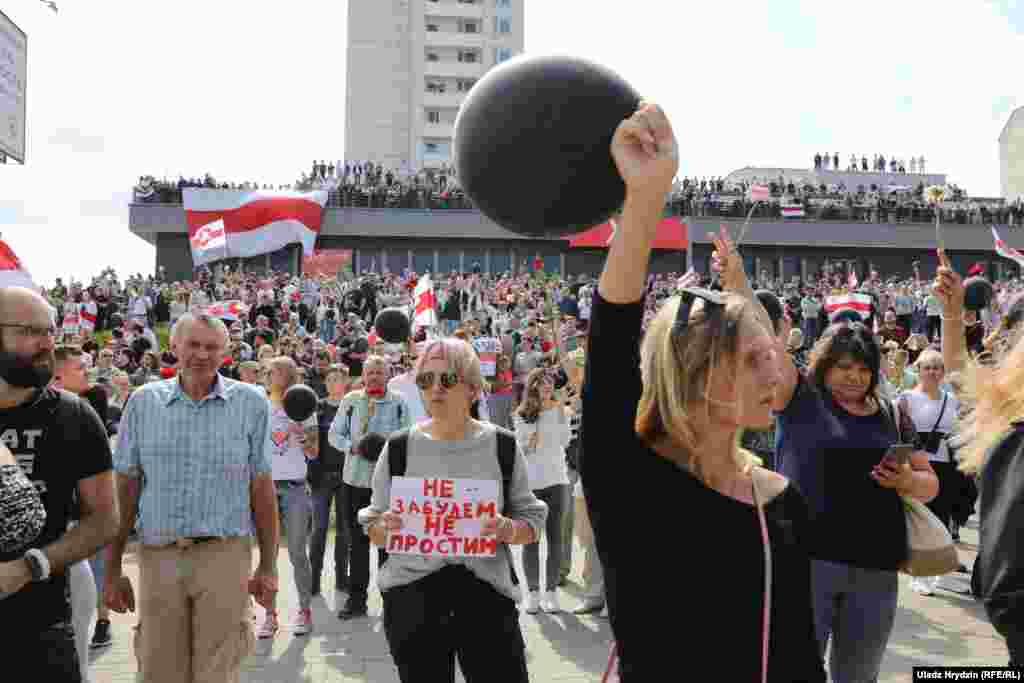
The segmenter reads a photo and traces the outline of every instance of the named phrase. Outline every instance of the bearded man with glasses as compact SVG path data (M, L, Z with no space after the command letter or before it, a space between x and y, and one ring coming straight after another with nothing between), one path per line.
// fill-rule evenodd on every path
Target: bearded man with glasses
M56 333L51 306L35 292L20 288L0 288L0 438L10 448L19 464L40 493L47 514L46 525L27 552L0 554L0 615L6 623L19 625L6 636L5 646L34 662L34 671L44 680L82 682L86 675L76 653L66 571L114 539L118 526L111 453L104 425L86 401L70 393L48 387L55 371L54 344ZM78 524L69 530L69 514L76 499L80 512Z

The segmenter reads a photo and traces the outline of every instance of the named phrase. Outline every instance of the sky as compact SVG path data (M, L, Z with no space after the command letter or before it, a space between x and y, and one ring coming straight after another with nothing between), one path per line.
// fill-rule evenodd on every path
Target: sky
M236 1L59 0L56 14L37 0L0 0L0 8L28 34L27 164L0 165L0 233L41 284L58 277L88 280L110 264L121 274L154 272L156 249L128 231L128 204L139 175L196 177L208 172L225 180L281 184L295 181L314 159L344 159L347 0ZM818 2L791 0L632 0L628 3L526 0L526 53L563 52L595 60L617 70L647 99L665 107L681 144L681 176L717 176L745 166L808 167L815 152L838 152L844 165L851 155L926 156L929 171L940 172L975 196L999 196L998 136L1011 111L1024 104L1024 83L1019 69L1024 49L1024 0L973 0Z

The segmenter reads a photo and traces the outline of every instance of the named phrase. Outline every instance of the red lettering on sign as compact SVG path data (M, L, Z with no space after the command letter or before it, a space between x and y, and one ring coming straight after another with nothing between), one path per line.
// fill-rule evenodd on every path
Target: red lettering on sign
M439 480L435 479L424 479L423 486L423 495L426 497L438 497Z
M421 512L419 505L414 501L409 504L408 511L409 514L420 514Z
M489 516L491 519L496 517L496 501L490 501L488 502L482 502L478 504L476 516L479 517Z
M441 480L441 492L439 495L440 497L449 498L453 497L454 491L454 484L453 480Z
M467 538L463 540L464 544L464 554L469 555L477 554L477 550L479 543L479 539L475 538Z
M473 519L472 503L468 502L463 503L462 517L468 519Z
M444 535L449 536L455 536L455 520L449 518L444 520L444 524L443 531Z
M404 550L408 551L416 545L418 540L416 536L409 534L404 537Z
M389 540L388 551L390 552L398 550L402 550L403 540L403 536L400 534L396 534L391 536Z
M436 546L438 553L443 555L447 555L450 553L447 549L449 543L448 539L442 539L438 541Z
M419 549L422 554L428 554L432 552L434 548L434 542L431 538L421 539Z
M497 541L493 538L484 538L480 540L480 554L492 554L496 553Z
M425 516L424 523L424 532L427 534L440 535L442 532L442 519L429 514Z

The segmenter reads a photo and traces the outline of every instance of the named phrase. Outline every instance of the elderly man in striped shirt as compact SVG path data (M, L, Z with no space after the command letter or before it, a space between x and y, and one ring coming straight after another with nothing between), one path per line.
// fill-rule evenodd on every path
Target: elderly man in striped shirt
M143 678L149 683L237 682L239 669L254 643L249 611L249 592L265 607L277 589L276 558L278 539L277 503L270 462L269 402L255 387L222 377L217 371L228 345L228 332L221 320L188 312L179 319L171 332L171 346L179 361L178 377L141 386L124 407L115 459L123 524L110 552L104 593L109 607L119 612L135 609L132 585L122 573L122 558L127 538L138 513L139 617L136 651ZM255 533L260 547L260 564L251 579L251 538Z

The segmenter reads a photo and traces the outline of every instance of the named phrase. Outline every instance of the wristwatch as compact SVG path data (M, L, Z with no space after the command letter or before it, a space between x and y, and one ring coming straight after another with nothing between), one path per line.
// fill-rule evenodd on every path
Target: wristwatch
M40 549L30 549L25 553L24 558L30 569L33 582L40 582L50 579L50 564L45 554Z

